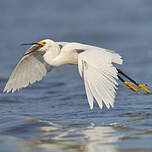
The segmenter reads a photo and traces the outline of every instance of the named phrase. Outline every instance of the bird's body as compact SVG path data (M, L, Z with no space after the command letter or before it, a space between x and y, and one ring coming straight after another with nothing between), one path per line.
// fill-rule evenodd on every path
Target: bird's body
M59 66L63 64L69 64L78 65L79 72L84 81L85 88L89 104L91 109L93 108L93 102L95 98L100 108L102 108L104 102L108 109L109 108L114 106L115 90L118 84L116 81L118 72L116 68L115 68L113 64L122 64L122 60L119 54L109 50L93 46L77 43L59 42L55 42L51 40L47 39L33 45L25 54L12 73L4 89L4 92L15 91L28 86L28 85L40 80L54 67Z

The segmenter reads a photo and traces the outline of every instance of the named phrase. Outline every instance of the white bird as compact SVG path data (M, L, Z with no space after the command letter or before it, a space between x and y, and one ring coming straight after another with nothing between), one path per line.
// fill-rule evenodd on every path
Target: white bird
M78 65L80 75L84 80L84 84L88 100L91 110L93 107L94 98L96 100L100 108L104 107L103 106L103 101L107 108L114 107L114 100L116 92L115 90L118 84L115 79L118 79L118 71L113 64L122 64L122 60L121 56L113 51L93 46L77 43L59 42L55 42L49 39L45 39L47 40L40 41L36 43L32 43L24 44L22 45L33 45L27 51L12 73L3 91L7 93L11 91L13 92L22 88L26 87L30 84L32 84L37 81L39 81L54 67L59 66L65 64L69 64Z

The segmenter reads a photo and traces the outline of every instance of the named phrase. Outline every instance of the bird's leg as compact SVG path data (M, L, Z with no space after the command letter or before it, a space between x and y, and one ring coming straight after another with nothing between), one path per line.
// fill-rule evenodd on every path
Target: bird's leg
M137 92L137 90L135 87L136 91L132 89L135 88L132 86L136 86L135 85L144 91L149 94L150 93L152 92L147 89L145 84L140 84L135 81L123 72L119 69L117 69L118 73L122 75L127 78L127 79L131 81L131 82L124 81L118 74L118 78L122 81L123 81L123 82L127 87L136 92L138 93L139 93L139 91Z
M138 93L140 92L134 87L132 87L136 85L135 84L130 82L125 81L123 78L118 75L118 77L128 88L129 89L130 89L135 92Z

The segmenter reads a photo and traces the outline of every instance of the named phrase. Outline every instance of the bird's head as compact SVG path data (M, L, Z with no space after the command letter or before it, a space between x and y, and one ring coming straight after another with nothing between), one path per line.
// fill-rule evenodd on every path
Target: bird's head
M37 45L42 48L46 47L50 47L55 45L56 44L53 40L47 39L44 40L32 43L24 43L20 45Z
M24 55L25 56L33 53L38 51L41 52L45 52L49 51L51 47L58 47L57 51L59 48L59 47L54 41L49 39L47 39L33 43L25 43L20 45L32 45L26 52Z
M47 39L33 43L25 43L20 45L32 45L32 47L27 51L28 52L24 55L32 53L36 51L47 51L50 49L48 48L55 47L59 47L54 41L49 39Z
M40 46L40 50L44 50L47 51L50 47L54 47L58 45L54 42L55 41L48 39L47 39L37 42L37 46L38 44Z

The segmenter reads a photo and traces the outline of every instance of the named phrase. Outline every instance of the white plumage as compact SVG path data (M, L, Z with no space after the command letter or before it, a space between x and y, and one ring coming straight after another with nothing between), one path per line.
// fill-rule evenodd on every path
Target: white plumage
M121 56L113 51L93 46L77 43L59 42L55 42L51 40L47 39L37 43L32 43L34 44L25 54L12 73L4 89L4 92L8 92L12 91L13 92L22 88L26 87L30 84L32 84L37 81L40 81L52 68L64 64L71 64L78 65L80 76L84 79L84 83L87 96L90 107L92 110L93 106L94 99L96 100L100 108L102 108L104 102L107 108L114 107L115 90L118 83L116 82L118 71L113 65L113 63L122 64Z

